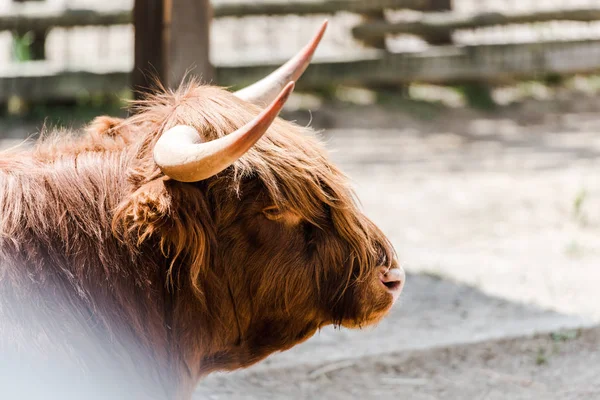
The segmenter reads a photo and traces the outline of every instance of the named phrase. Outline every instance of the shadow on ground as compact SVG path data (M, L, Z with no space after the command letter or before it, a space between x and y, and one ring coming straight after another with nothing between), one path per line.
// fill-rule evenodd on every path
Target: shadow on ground
M587 325L585 320L484 295L474 288L425 275L409 275L401 303L379 326L359 331L326 329L307 342L287 352L274 355L262 363L243 371L211 375L201 383L196 398L225 399L288 399L321 398L333 399L366 398L454 399L485 398L486 393L504 393L504 385L509 384L513 387L515 396L523 394L546 394L547 384L537 384L537 374L548 360L560 357L560 351L553 348L553 341L548 338L511 340L505 338L529 336L542 332L558 332ZM586 338L597 344L600 340L598 334L586 333ZM555 365L566 377L580 370L563 370L562 365ZM588 351L587 358L600 359L600 354ZM523 343L523 353L515 354L520 342ZM538 354L538 342L542 344L544 353ZM469 397L462 396L464 388L469 388ZM557 337L571 338L572 332Z

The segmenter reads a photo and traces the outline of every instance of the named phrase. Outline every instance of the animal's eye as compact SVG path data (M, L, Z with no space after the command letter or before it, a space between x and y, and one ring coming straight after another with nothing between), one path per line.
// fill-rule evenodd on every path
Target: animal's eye
M271 206L263 209L262 211L266 218L270 219L271 220L277 220L281 219L283 215L282 211L279 207L275 206Z

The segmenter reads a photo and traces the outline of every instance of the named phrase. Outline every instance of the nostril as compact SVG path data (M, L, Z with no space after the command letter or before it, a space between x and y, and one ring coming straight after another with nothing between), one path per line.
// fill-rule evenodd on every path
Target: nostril
M394 291L399 289L401 284L401 281L392 281L388 282L382 281L382 282L389 290Z
M402 289L403 284L405 280L405 274L403 269L396 267L392 268L386 267L380 267L379 278L382 283L386 288L386 289L392 293L398 294Z

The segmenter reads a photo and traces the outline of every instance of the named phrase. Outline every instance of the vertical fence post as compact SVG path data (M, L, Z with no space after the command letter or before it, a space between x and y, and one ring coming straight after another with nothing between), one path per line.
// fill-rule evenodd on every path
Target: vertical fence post
M493 98L493 92L492 87L484 82L466 80L459 87L468 105L474 108L483 109L491 109L495 107L495 102ZM452 0L430 0L427 11L437 12L448 11L452 11ZM449 45L453 44L452 36L451 32L446 34L433 36L425 38L430 45Z
M404 96L408 94L408 85L389 84L381 83L379 84L371 84L367 86L370 89L376 91L379 98L387 96L388 94ZM362 22L365 23L380 21L386 22L385 10L382 7L382 9L361 14ZM381 37L362 41L368 47L386 51L388 50L385 36Z
M200 76L203 81L210 82L214 79L214 70L209 60L210 51L210 24L212 13L209 0L135 0L134 9L135 43L135 66L132 79L133 85L137 92L136 97L141 97L143 92L153 88L153 79L159 79L164 86L174 88L178 86L188 70L195 76Z
M188 71L193 75L199 77L205 82L211 82L214 78L214 69L210 62L210 27L212 16L212 8L209 0L165 0L166 7L165 16L165 26L167 58L165 63L168 73L166 77L167 83L170 87L177 87L185 76Z
M365 14L361 14L363 24L366 23L378 21L386 21L385 12L382 8L382 10L373 11ZM364 44L369 47L382 50L387 50L386 40L384 36L380 38L372 39L363 41Z
M439 12L448 11L452 11L452 0L429 0L428 7L423 11ZM434 45L449 45L453 43L451 33L446 33L448 34L439 35L425 38L429 44Z
M132 73L132 84L136 98L142 97L143 93L153 89L155 85L154 79L164 82L165 69L164 64L163 15L164 11L163 0L135 0L133 12L134 27L135 31L134 38L134 69Z

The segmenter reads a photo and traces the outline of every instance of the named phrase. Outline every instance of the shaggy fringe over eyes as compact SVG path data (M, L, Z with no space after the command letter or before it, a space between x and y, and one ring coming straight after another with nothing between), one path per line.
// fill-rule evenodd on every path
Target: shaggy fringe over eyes
M300 127L292 123L277 119L264 137L259 140L256 145L224 172L208 180L205 186L205 196L210 197L211 191L227 188L230 196L240 197L244 181L251 179L259 179L267 190L274 204L283 207L291 208L316 227L323 228L330 217L339 236L350 245L353 260L342 260L352 262L359 270L349 269L343 292L354 278L359 283L379 260L373 260L371 255L377 253L376 244L386 240L376 227L368 222L357 219L358 210L354 194L345 175L328 161L326 151L310 129ZM133 104L136 115L126 120L124 127L145 132L145 139L136 147L137 168L131 172L131 179L138 187L162 176L152 157L153 146L164 131L179 124L190 125L197 129L205 141L211 141L229 134L247 123L262 110L243 101L221 88L200 85L197 81L192 79L175 91L163 90ZM200 265L194 265L192 269L192 279L198 278ZM203 256L191 256L198 264L208 260ZM203 251L197 248L187 247L187 253ZM383 259L392 260L392 254L384 254ZM172 207L186 207L188 204L173 204ZM177 248L177 255L184 250Z

